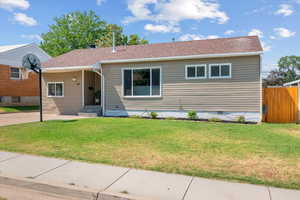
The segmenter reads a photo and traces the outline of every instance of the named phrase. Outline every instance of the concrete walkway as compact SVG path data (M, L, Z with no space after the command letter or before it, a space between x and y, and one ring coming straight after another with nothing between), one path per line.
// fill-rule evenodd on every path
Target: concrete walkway
M39 112L23 112L21 113L14 113L0 114L0 126L4 126L17 124L33 122L37 122L40 120L39 116ZM82 117L74 115L67 115L49 114L44 114L43 116L44 120L69 120L85 118L87 117Z
M0 152L0 177L17 177L29 179L38 182L56 185L64 185L70 187L86 189L113 194L112 198L101 198L101 195L94 198L99 200L118 199L134 199L169 200L247 200L300 200L300 191L281 189L270 187L227 182L187 176L124 168L98 164L94 164L50 158L28 155L5 152ZM117 198L118 194L121 196L125 194L135 198Z

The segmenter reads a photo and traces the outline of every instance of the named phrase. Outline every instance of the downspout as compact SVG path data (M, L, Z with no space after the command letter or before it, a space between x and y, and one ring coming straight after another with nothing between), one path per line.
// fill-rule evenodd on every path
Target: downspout
M102 115L105 116L105 78L103 72L102 66L100 62L99 61L96 65L96 68L98 68L99 66L100 72L98 70L94 69L93 71L99 75L100 77L101 75L101 98L102 98L101 102L102 106L101 104L102 108Z
M263 85L262 78L262 57L263 57L261 53L260 58L260 67L259 65L260 69L259 71L260 73L260 124L263 120L263 114L264 116L263 109L263 87L262 83Z

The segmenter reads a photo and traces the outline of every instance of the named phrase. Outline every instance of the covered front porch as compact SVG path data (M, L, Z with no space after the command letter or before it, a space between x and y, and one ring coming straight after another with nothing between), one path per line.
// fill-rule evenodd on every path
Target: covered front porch
M72 114L72 115L76 114L87 117L92 117L101 116L103 112L104 102L103 97L104 87L104 79L100 67L97 68L93 66L89 67L69 67L51 68L43 69L43 105L45 113Z
M82 70L82 95L83 93L82 100L82 107L78 115L83 116L97 116L102 115L102 82L101 73L97 71L91 70Z

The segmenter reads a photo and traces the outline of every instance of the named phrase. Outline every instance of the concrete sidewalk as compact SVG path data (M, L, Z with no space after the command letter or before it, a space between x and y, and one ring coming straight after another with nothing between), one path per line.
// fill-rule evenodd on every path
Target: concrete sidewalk
M211 200L300 200L300 191L280 189L271 187L226 182L173 174L169 174L156 172L117 167L99 164L93 164L28 155L5 152L0 152L0 177L19 177L25 180L33 180L35 185L39 183L48 184L65 187L69 189L75 188L78 189L96 191L98 192L93 199L104 200L146 199L150 200L198 200L202 199ZM0 184L4 184L8 180L1 178ZM51 189L55 192L57 190Z

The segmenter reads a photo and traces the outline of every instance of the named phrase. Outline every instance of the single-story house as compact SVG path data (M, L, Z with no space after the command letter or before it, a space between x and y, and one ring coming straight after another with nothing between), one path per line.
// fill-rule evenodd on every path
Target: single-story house
M29 53L32 53L38 56L41 61L44 62L51 58L50 56L35 44L24 44L21 45L0 46L0 105L8 106L11 105L38 105L39 103L38 81L37 76L35 73L27 71L22 67L23 56Z
M254 36L215 39L192 41L164 43L129 46L121 46L114 48L95 48L74 50L43 63L43 96L44 108L46 112L54 112L62 114L75 114L85 111L89 111L93 108L99 108L103 116L116 116L147 115L151 112L156 112L161 117L186 117L188 111L194 110L198 113L199 118L209 119L215 117L225 120L235 120L240 116L244 116L247 121L257 122L261 121L262 111L261 57L263 50L258 37Z

